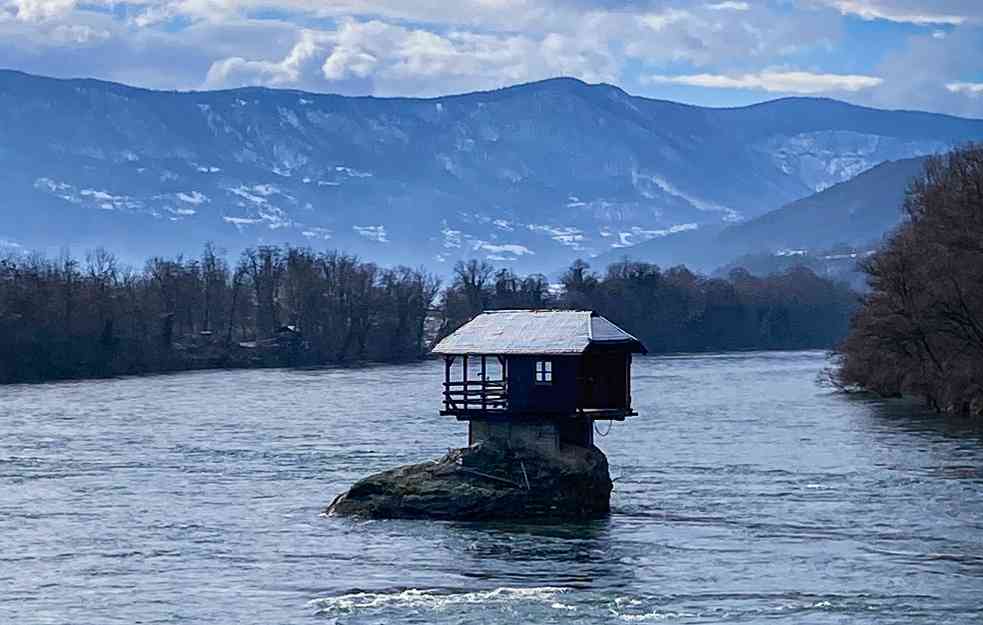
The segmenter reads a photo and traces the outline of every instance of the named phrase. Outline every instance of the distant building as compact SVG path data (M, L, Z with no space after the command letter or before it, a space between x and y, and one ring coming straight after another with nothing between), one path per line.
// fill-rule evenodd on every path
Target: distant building
M641 342L608 320L590 311L550 310L505 310L482 313L437 344L433 352L444 356L445 368L443 414L469 421L469 445L484 440L496 440L512 446L531 446L559 452L565 445L588 446L593 444L594 420L622 420L636 414L631 407L630 367L633 353L647 353Z

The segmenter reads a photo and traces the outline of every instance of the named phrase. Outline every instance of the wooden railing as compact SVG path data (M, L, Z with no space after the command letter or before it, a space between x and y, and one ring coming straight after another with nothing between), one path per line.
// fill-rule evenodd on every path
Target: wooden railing
M508 409L507 384L504 380L479 380L475 381L453 381L444 383L444 410L451 412L480 411L504 411Z

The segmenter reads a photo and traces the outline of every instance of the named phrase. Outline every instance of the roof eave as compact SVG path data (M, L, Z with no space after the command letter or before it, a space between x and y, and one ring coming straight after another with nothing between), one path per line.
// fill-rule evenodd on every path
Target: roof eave
M630 351L633 353L647 354L648 352L647 348L638 339L633 338L629 339L612 341L592 341L590 346L619 347L630 347Z
M441 355L506 356L578 356L583 354L585 350L544 350L538 351L516 350L515 351L509 350L488 351L480 350L452 349L438 349L431 350L431 354Z

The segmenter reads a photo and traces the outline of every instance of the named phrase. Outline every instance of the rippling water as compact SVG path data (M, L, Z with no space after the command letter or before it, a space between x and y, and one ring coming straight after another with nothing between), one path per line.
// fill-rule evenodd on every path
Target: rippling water
M600 444L608 454L616 484L611 518L595 523L546 526L399 521L357 522L318 516L326 502L360 476L402 463L431 458L467 440L464 425L437 415L441 368L437 362L354 370L210 372L103 381L0 388L0 623L592 623L637 622L980 623L983 605L983 437L978 431L926 414L909 404L839 396L814 385L823 354L804 352L638 358L632 388L641 417L613 427Z

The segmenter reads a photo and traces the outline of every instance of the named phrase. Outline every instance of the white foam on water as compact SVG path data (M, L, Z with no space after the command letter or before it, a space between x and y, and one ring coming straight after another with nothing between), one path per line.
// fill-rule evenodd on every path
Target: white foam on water
M628 622L643 622L656 621L671 620L683 618L689 618L697 616L696 614L684 612L660 611L656 611L643 614L623 614L619 615L621 620Z
M495 590L451 593L436 590L418 589L409 589L401 591L376 593L366 592L314 599L307 604L314 607L318 613L393 608L414 608L438 611L448 606L466 604L508 604L526 601L544 603L555 609L571 610L575 607L558 602L556 597L570 589L561 587L536 587L526 588L502 587Z

